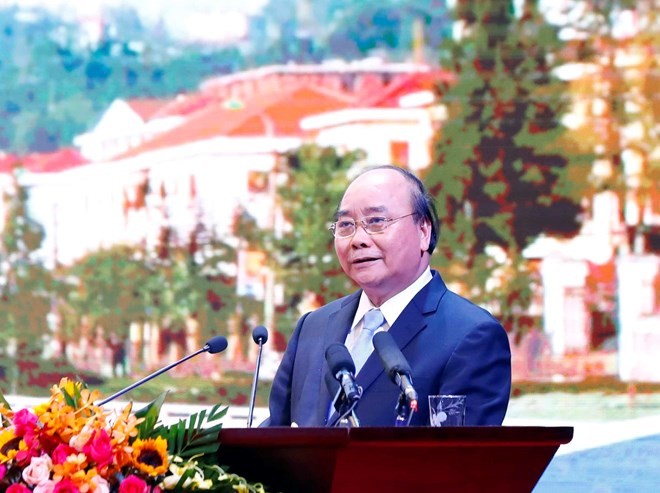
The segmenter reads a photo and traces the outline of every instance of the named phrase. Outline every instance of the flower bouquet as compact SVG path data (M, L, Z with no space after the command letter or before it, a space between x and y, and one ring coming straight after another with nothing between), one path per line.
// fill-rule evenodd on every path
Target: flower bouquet
M83 383L62 379L60 384L52 387L50 400L32 410L12 411L5 398L0 394L0 492L15 493L141 493L209 491L216 492L265 493L264 485L248 483L243 477L229 473L215 463L221 420L228 410L217 405L166 427L159 420L160 410L165 399L166 392L138 412L132 412L132 404L128 404L119 412L107 411L93 403L99 399L98 391L90 391Z

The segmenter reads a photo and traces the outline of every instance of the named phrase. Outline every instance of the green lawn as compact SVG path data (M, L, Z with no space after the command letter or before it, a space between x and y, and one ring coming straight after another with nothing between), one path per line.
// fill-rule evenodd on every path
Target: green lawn
M168 391L167 403L185 403L204 404L247 405L250 397L253 375L247 372L223 372L222 378L217 381L196 377L188 377L174 378L163 374L121 396L121 399L145 402L151 401L163 392ZM138 379L116 378L99 385L89 385L89 389L96 389L100 391L103 397L107 397L135 382ZM256 400L256 406L266 406L270 388L270 382L259 382Z
M636 393L633 398L627 394L606 393L601 391L591 391L580 393L572 393L557 391L551 392L525 395L511 399L507 413L507 418L526 418L589 421L607 421L639 418L653 415L660 416L660 392Z

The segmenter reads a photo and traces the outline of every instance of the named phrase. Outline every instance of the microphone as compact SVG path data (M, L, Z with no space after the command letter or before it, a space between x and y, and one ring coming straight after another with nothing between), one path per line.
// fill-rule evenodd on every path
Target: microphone
M248 415L247 425L248 429L252 426L253 414L255 403L259 372L260 368L263 344L267 343L268 337L268 332L265 326L258 326L253 329L252 334L253 341L259 346L256 364L256 367L253 379L250 403Z
M399 387L406 398L412 410L417 412L418 402L418 395L412 384L411 370L409 364L389 332L382 331L375 334L373 340L373 344L376 351L380 358L383 365L391 380Z
M361 392L355 382L354 374L355 372L355 365L351 356L345 345L340 343L334 343L327 347L325 354L326 360L333 376L340 384L345 395L346 399L349 403L353 403L360 399Z
M153 373L147 376L101 401L96 405L101 406L111 401L137 387L149 381L159 375L203 352L208 352L211 354L215 354L224 351L228 345L227 339L223 336L216 336L207 341L204 347Z
M327 372L324 377L326 386L329 392L333 399L336 397L340 390L340 385L331 372ZM341 407L341 399L335 399L333 403L333 407L339 412Z

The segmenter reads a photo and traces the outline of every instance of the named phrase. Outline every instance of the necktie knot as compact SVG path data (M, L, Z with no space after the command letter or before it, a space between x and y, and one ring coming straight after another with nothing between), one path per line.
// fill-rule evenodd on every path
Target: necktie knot
M382 313L379 309L373 309L364 314L364 320L363 329L373 333L383 324L384 320Z

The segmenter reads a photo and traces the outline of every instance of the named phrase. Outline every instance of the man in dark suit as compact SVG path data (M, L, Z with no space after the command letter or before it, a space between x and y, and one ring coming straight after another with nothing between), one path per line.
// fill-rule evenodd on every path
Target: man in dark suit
M335 237L335 249L343 270L362 289L304 315L298 322L272 384L269 407L270 417L265 426L325 426L329 423L332 397L324 381L329 370L325 357L325 349L334 342L344 343L353 352L363 329L365 312L379 308L385 319L379 329L389 331L410 365L414 386L419 396L419 408L411 417L410 425L429 425L428 394L466 394L465 425L501 425L508 405L511 383L511 357L507 334L499 322L486 311L447 289L439 273L430 269L429 261L437 240L438 222L433 202L418 177L401 168L388 165L366 169L349 185L338 208L331 230ZM362 426L394 426L400 390L388 377L378 356L370 345L371 351L363 365L356 361L356 383L363 388L363 393L354 411Z

